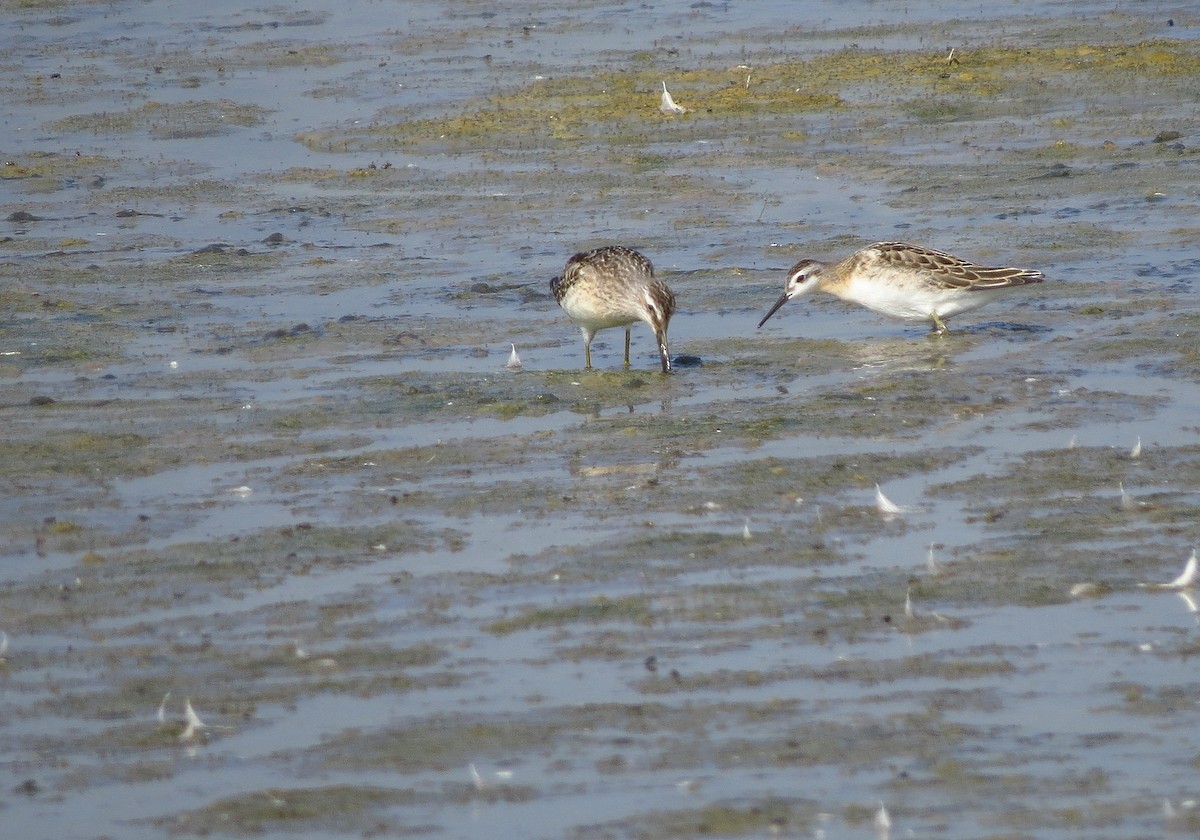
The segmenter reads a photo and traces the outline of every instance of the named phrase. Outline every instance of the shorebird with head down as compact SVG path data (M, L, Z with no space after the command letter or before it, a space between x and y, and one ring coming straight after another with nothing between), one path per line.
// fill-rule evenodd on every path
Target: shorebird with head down
M625 368L630 366L630 326L639 320L644 321L654 331L663 372L670 372L671 364L667 341L667 329L675 308L675 296L667 285L655 277L651 261L635 250L622 246L605 246L573 255L567 262L562 275L551 281L551 290L556 300L572 321L580 327L585 345L585 368L592 369L590 346L598 330L615 327L625 327Z
M867 246L836 264L809 259L800 260L789 272L784 292L759 323L759 328L789 300L816 291L822 291L888 316L908 321L930 321L933 334L944 334L947 330L944 319L982 306L1004 295L1009 288L1041 282L1045 277L1039 270L981 266L946 253L906 243L881 242Z

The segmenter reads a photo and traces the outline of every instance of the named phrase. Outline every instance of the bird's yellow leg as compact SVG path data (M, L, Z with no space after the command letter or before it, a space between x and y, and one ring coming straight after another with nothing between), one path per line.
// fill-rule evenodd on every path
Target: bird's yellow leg
M945 324L936 313L931 313L930 316L933 322L932 334L939 335L944 335L949 331Z

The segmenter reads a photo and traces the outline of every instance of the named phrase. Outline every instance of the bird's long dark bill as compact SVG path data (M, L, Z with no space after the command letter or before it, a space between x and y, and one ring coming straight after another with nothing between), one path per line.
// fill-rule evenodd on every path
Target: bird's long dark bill
M758 325L759 328L779 310L789 299L788 295L785 292L777 301L761 320Z
M665 374L671 372L671 363L665 335L658 335L659 348L662 367L662 370Z

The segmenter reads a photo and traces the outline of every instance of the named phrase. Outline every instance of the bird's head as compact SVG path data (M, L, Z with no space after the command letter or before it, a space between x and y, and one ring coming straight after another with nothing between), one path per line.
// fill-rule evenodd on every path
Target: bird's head
M816 290L825 264L809 259L804 259L795 264L789 271L784 291L774 305L761 320L758 325L760 329L785 303L794 298L802 296Z

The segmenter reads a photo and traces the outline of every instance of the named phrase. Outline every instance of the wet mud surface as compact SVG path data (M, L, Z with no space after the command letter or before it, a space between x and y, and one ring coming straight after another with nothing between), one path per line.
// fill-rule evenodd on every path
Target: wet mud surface
M967 16L894 4L608 5L351 4L263 7L24 2L0 4L4 141L0 141L0 481L0 823L15 836L528 837L1153 837L1197 832L1199 618L1192 590L1165 589L1200 541L1200 318L1195 303L1200 254L1200 18L1172 6L1035 3ZM838 258L872 241L898 238L990 263L1041 268L1048 281L953 320L944 338L823 296L794 301L756 330L798 258ZM621 330L600 332L585 372L582 342L547 286L574 251L614 242L642 249L680 300L669 334L678 369L663 376L648 329L634 326L632 369L623 370ZM687 114L659 113L662 81Z

